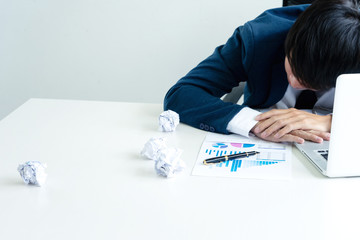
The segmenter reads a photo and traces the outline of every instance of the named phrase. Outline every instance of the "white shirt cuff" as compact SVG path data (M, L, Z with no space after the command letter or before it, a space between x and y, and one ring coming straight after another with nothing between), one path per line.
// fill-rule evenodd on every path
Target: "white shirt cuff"
M251 129L255 126L258 121L255 121L254 118L262 112L260 112L247 107L244 107L239 113L235 115L231 121L229 123L227 127L227 131L247 137L249 137L249 133Z

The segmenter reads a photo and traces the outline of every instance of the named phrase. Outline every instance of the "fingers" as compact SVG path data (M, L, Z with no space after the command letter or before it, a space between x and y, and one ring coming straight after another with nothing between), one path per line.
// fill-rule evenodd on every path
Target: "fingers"
M278 132L273 136L276 138L280 138L286 134L290 133L291 131L300 129L305 130L314 130L324 132L329 132L331 127L331 119L327 116L320 116L303 111L294 109L290 111L276 110L271 110L273 116L269 118L259 121L257 125L254 129L254 133L261 133L263 138L271 135L276 132ZM330 136L322 136L326 139ZM269 116L268 114L263 116Z
M295 130L291 132L291 134L302 138L305 140L312 141L312 142L321 143L323 142L323 138L319 136L308 131L299 130Z
M272 126L267 133L266 136L271 134L275 130L280 128L284 126L289 123L289 119L291 116L292 115L284 113L286 114L275 115L269 118L262 120L260 120L255 129L254 129L256 133L258 133L262 132Z
M320 116L292 108L293 109L275 109L259 115L254 119L259 122L253 127L252 131L255 135L262 139L275 142L293 142L302 143L306 140L314 142L320 143L324 140L330 140L331 116Z
M277 131L277 132L274 136L275 138L279 138L286 134L287 134L295 130L303 130L320 137L323 139L328 141L330 138L330 134L326 129L328 128L324 128L320 125L313 119L309 117L303 116L301 117L289 119L288 121L284 121L286 125L281 128L279 124L278 125L275 123L269 127L266 131L267 132L273 132Z
M300 136L290 134L286 134L280 138L275 138L273 134L269 136L265 137L262 137L261 134L257 134L255 133L256 136L264 140L275 142L294 142L302 144L305 140Z
M330 136L331 136L330 132L326 132L313 130L310 130L306 132L309 132L318 136L322 138L324 138L322 139L328 141L330 140Z
M274 138L273 136L273 142L295 142L301 144L305 142L305 139L300 136L295 135L291 134L285 134L283 137L279 138Z
M278 120L271 125L265 130L264 130L262 134L266 136L276 132L275 137L277 138L281 138L281 137L295 129L297 129L299 124L299 119L289 118L283 118L285 119Z
M295 111L298 109L292 108L288 109L274 109L264 113L260 114L257 116L255 118L256 121L261 121L277 115L284 114Z
M275 137L276 133L276 132L268 136L264 137L263 137L262 133L256 133L254 132L256 136L264 140L275 142L295 142L301 144L305 142L305 140L314 142L318 143L322 143L324 140L329 141L330 139L330 133L328 132L324 132L313 130L293 130L291 132L280 137Z
M279 138L288 133L289 133L294 130L301 129L309 129L310 127L308 123L308 119L304 118L291 118L286 121L285 120L283 126L282 126L278 124L274 124L265 131L273 131L271 132L277 131L277 132L274 137Z
M292 131L293 130L303 128L307 129L309 127L307 121L306 116L302 115L293 116L290 114L283 114L285 115L271 117L270 119L267 119L260 122L254 130L257 133L262 133L262 137L266 137L276 132L278 133L274 136L278 138L279 138Z
M322 143L323 141L324 140L329 141L330 139L330 134L329 132L325 132L310 130L311 131L299 130L295 130L290 133L293 135L295 135L304 139L310 141L318 143Z

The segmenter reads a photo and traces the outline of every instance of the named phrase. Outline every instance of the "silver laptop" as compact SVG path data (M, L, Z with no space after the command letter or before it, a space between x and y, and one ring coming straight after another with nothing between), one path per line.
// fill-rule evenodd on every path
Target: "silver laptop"
M302 144L295 144L298 149L313 163L320 172L329 177L341 177L360 176L360 155L356 154L360 151L360 81L360 74L343 74L337 78L334 102L332 123L331 132L331 139L320 144L307 141Z

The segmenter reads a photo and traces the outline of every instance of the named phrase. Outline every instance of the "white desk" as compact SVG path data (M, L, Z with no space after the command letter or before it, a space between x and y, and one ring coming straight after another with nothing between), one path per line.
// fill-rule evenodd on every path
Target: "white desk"
M162 133L157 130L158 116L162 111L161 104L148 104L31 99L0 122L0 239L160 239L300 239L360 239L359 221L360 211L360 178L330 179L321 176L315 169L297 150L293 148L293 179L289 181L274 181L191 176L191 171L206 132L180 124L175 133ZM153 161L142 158L139 153L147 140L154 136L167 136L168 145L184 149L182 157L188 166L184 175L173 179L165 179L155 174ZM17 171L18 164L30 160L38 160L47 164L48 179L44 187L27 186L23 183Z

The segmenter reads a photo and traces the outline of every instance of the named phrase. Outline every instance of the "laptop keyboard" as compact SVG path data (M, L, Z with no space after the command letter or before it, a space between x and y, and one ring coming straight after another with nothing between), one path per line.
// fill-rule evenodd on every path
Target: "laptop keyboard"
M328 158L328 150L318 150L318 152L321 156L325 158L326 161Z

